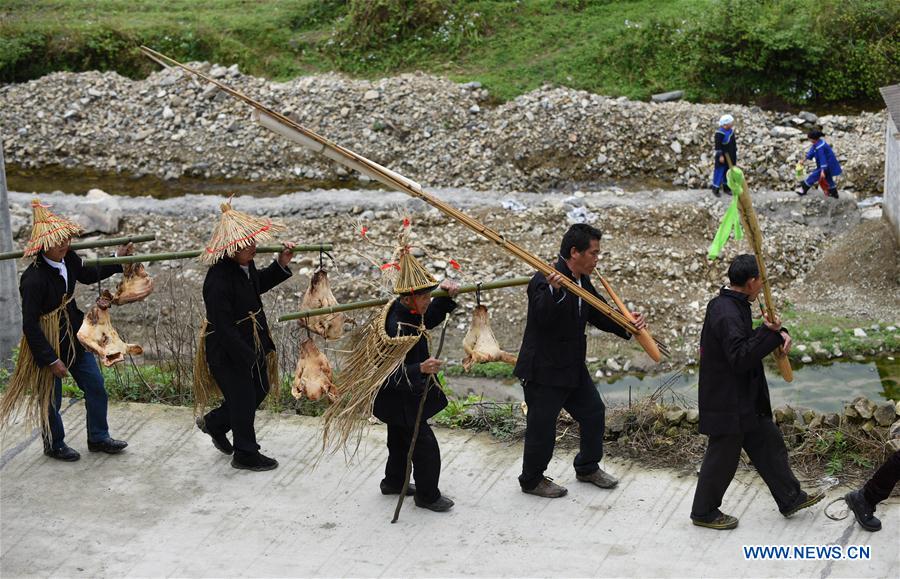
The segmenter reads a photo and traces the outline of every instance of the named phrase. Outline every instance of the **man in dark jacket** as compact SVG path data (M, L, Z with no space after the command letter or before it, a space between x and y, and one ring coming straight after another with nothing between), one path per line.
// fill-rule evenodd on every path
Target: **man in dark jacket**
M22 275L20 283L24 337L38 367L49 368L54 377L53 397L49 411L49 432L43 432L44 454L52 458L64 461L77 461L81 454L64 443L65 434L60 411L62 399L62 379L70 374L85 396L88 447L91 452L119 453L127 446L127 442L110 438L107 420L108 398L103 378L93 354L87 352L75 336L83 321L84 315L77 305L73 296L76 282L92 284L123 271L120 265L90 267L70 247L70 238L61 243L42 249ZM66 299L65 315L60 316L60 337L58 349L48 341L41 328L40 317L60 307ZM130 255L133 250L132 243L118 248L116 255Z
M603 455L603 440L605 425L605 407L585 365L586 347L586 323L629 340L630 333L561 286L563 275L599 298L589 279L598 262L601 231L586 224L574 224L564 235L554 273L547 277L538 271L528 286L528 309L526 326L514 373L521 380L528 409L522 473L518 478L523 492L549 498L563 497L568 491L544 475L554 450L557 418L564 407L580 426L580 450L573 461L577 480L612 489L619 481L598 467ZM640 329L646 325L642 314L636 314L635 325Z
M255 471L271 470L277 467L277 461L260 453L254 430L255 413L270 389L266 359L268 354L275 351L260 295L291 277L288 265L293 256L292 243L284 243L285 248L269 266L260 271L255 267L256 242L251 243L230 255L225 255L209 268L204 282L203 293L207 321L206 342L206 357L210 371L223 395L222 404L197 420L198 428L211 436L214 446L225 454L233 454L232 467ZM229 430L233 432L233 446L226 436Z
M407 457L412 443L418 409L422 396L426 397L412 458L414 485L410 484L407 495L412 495L417 506L437 512L447 511L455 504L451 499L441 494L439 487L441 460L438 442L427 420L447 406L448 400L434 378L443 362L430 356L427 337L423 335L413 348L408 352L401 366L388 378L375 398L373 412L376 417L387 425L388 460L385 469L385 476L380 485L381 492L386 495L400 494L405 478ZM385 332L392 337L417 334L423 324L426 330L437 327L457 305L453 299L459 291L459 284L446 278L439 287L447 291L449 296L432 299L431 292L438 287L436 283L419 288L395 286L395 290L401 297L394 301L386 317ZM409 263L421 267L410 254L400 261L404 268ZM408 278L402 271L399 279Z
M763 286L754 255L744 254L735 258L728 271L730 285L721 289L719 296L709 302L701 335L699 389L700 432L710 437L694 495L691 517L695 525L722 530L736 528L738 519L719 510L726 490L735 474L742 448L746 451L757 471L766 483L781 513L787 517L822 500L823 494L810 496L802 490L789 465L787 450L781 433L773 422L769 394L762 361L766 355L780 347L787 354L792 340L778 320L767 320L755 331L752 326L751 309Z

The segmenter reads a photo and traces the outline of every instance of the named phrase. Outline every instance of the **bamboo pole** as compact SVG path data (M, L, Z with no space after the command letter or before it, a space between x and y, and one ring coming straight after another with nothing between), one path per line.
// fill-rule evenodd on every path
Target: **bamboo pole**
M70 244L71 249L89 249L112 246L156 240L156 234L143 234L139 235L75 242ZM9 251L11 252L0 253L0 260L4 260L15 259L23 257L24 251Z
M323 137L251 98L206 75L142 45L142 53L165 67L176 66L197 77L213 84L228 94L254 107L254 118L263 126L323 155L384 184L389 187L422 200L491 241L545 275L549 275L556 271L552 266L514 243L505 239L502 235L437 198L425 192L419 184ZM561 279L561 285L635 336L640 333L631 320L565 276ZM668 356L668 348L659 341L655 341L661 353ZM658 354L654 361L659 362Z
M288 321L355 310L381 306L389 302L391 298L378 298L373 299L302 311L289 313L281 316L276 320L279 322ZM459 293L470 293L478 291L486 291L516 286L527 285L530 281L531 277L517 277L515 278L503 279L481 284L468 284L460 287ZM444 290L437 290L431 293L431 297L443 297L449 294Z
M84 260L86 265L94 266L165 261L195 258L202 254L204 250L189 250L185 251L113 257L106 257ZM313 244L309 245L295 245L293 249L294 253L307 252L330 251L334 248L332 244ZM256 248L258 253L279 253L285 248L281 245L263 245Z
M760 276L763 283L763 293L766 306L766 315L771 321L777 318L771 286L767 276L767 272L763 256L762 235L745 176L744 181L744 190L739 194L738 199L742 219L748 242L756 258ZM793 373L788 356L778 347L772 353L781 375L786 382L793 382ZM726 154L725 156L730 169L734 168L731 158Z
M645 327L635 335L636 339L650 356L655 359L659 358L660 354L655 341L652 336ZM634 317L627 307L604 277L600 273L598 268L594 270L601 283L619 310L633 321Z

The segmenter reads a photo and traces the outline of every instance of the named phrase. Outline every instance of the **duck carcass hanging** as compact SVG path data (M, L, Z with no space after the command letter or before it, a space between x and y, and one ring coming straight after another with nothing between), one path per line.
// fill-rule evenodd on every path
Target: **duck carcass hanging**
M501 350L490 326L488 310L486 306L478 304L474 309L472 323L463 341L463 345L466 355L462 363L466 372L476 363L499 361L515 364L517 360L517 356Z
M120 337L111 322L109 311L113 298L108 290L104 290L94 306L88 311L80 328L77 333L77 337L84 347L99 356L103 365L108 367L125 360L125 354L138 355L143 353L142 346L135 344L125 343Z
M330 288L326 269L320 269L315 270L310 280L310 284L301 301L301 310L310 310L339 305ZM301 327L307 328L311 331L328 339L337 339L342 336L345 317L342 313L315 316L307 319L302 317L299 321Z
M337 391L332 379L332 370L329 362L325 355L317 348L312 338L307 338L301 344L299 357L295 371L291 393L295 399L308 398L314 401L318 400L324 395L333 401Z

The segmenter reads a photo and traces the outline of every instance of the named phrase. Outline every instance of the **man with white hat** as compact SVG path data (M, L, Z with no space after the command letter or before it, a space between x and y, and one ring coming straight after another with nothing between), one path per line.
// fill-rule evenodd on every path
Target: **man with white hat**
M711 189L716 198L721 196L720 189L724 187L725 192L730 194L730 190L725 180L725 176L729 167L729 158L731 164L736 164L737 160L736 149L736 141L734 133L734 117L728 113L720 117L717 129L714 138L715 147L714 154L714 170Z

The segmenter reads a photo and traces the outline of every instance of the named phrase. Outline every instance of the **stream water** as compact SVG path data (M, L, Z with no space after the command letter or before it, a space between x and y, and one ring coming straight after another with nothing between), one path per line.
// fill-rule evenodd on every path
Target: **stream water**
M879 403L888 400L900 400L900 360L884 357L862 362L843 361L819 365L802 365L794 368L794 381L786 383L772 368L766 370L773 407L784 404L812 409L821 412L837 412L859 395ZM596 383L607 406L627 404L630 396L633 401L648 396L665 384L663 401L688 406L697 406L698 371L686 369L681 373L675 373L639 376L627 375L614 379L602 380ZM457 395L473 394L500 401L522 401L522 391L517 382L474 378L452 377L451 386Z

